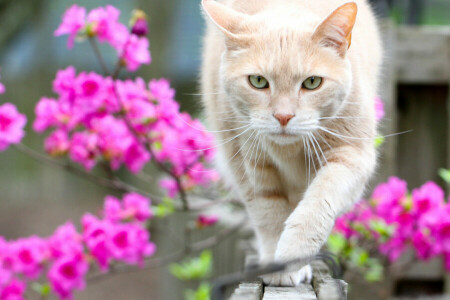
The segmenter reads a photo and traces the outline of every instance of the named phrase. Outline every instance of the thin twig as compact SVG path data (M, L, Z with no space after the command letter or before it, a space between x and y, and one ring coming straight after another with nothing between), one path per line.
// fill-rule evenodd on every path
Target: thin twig
M98 60L103 72L108 76L111 74L104 60L98 47L98 45L96 40L94 37L90 37L89 40L89 42L92 48L97 59Z
M100 185L122 192L136 192L143 195L151 198L153 202L157 203L161 203L163 201L154 195L151 195L147 192L139 189L129 184L122 181L116 177L113 179L109 179L99 176L76 167L70 164L55 160L48 157L32 149L22 143L14 145L17 150L38 161L54 167L58 167L63 169L78 176L87 180L94 181Z
M122 117L126 125L138 143L143 146L149 153L152 158L153 156L152 162L162 171L167 174L175 180L180 194L180 198L182 203L182 207L185 211L189 210L189 207L186 193L182 185L180 177L171 171L167 166L160 162L155 159L156 156L148 140L142 141L139 134L133 126L126 113L123 113ZM122 110L124 110L124 106L117 89L116 83L114 83L114 92L120 108Z

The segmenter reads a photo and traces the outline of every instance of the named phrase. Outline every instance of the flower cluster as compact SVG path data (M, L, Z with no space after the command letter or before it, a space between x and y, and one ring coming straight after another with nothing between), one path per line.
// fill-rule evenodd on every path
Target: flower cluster
M23 130L27 120L25 115L19 113L15 105L10 103L6 103L0 106L0 151L4 151L12 144L16 144L21 141L25 134L24 130Z
M396 177L391 177L388 181L377 186L373 193L370 202L362 201L357 204L354 209L338 219L334 230L344 235L347 239L374 238L377 242L380 252L388 257L391 262L396 261L405 251L409 247L413 248L417 257L424 260L440 255L444 257L446 269L450 271L450 203L445 202L444 191L433 182L428 182L419 188L413 190L411 194L408 193L406 182Z
M150 52L148 51L149 45L149 41L145 36L147 32L146 22L144 17L133 18L133 26L130 31L124 24L119 22L120 11L116 8L110 5L94 9L87 13L85 8L77 5L73 5L64 13L60 26L54 31L55 36L65 35L69 35L67 47L72 49L76 37L97 38L99 42L109 44L116 49L121 63L130 71L134 71L138 69L141 64L149 64L151 60Z
M174 99L175 91L171 89L168 81L164 79L150 81L148 85L141 79L131 80L117 80L94 73L81 72L77 75L73 66L58 72L52 86L58 98L42 97L35 107L36 118L33 124L33 129L38 132L42 132L50 128L54 129L45 141L45 150L52 156L69 156L73 161L83 165L86 170L90 170L100 161L108 163L111 169L116 170L124 164L133 174L139 172L149 160L153 159L170 167L172 173L181 179L183 187L187 189L200 184L206 184L218 177L215 172L206 168L205 164L212 161L214 153L212 136L206 132L200 122L191 118L187 113L180 113L178 104ZM168 179L161 182L172 197L177 193L178 187L173 180Z
M97 264L103 272L107 271L112 262L123 262L129 264L138 265L143 263L143 259L153 255L156 249L145 226L146 221L151 217L150 200L140 195L132 193L124 196L123 201L110 196L106 197L103 212L103 217L99 218L90 214L85 214L82 218L82 231L78 232L75 226L69 222L59 227L52 236L45 238L34 236L11 241L7 241L0 237L0 299L23 299L27 282L37 280L44 275L50 284L52 291L62 299L71 299L74 290L83 290L86 283L86 274L93 265Z

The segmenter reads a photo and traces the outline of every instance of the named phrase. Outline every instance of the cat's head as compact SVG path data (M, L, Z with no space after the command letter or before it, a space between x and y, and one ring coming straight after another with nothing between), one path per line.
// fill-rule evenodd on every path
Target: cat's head
M221 60L220 78L234 111L250 123L252 128L281 144L299 141L305 135L317 129L323 121L335 115L350 92L352 79L351 67L346 55L351 39L351 33L356 17L357 7L353 2L342 5L334 11L324 20L316 20L312 17L305 16L297 20L291 15L284 16L278 12L250 15L239 12L212 0L203 0L203 7L206 13L219 29L218 33L224 37L226 48Z

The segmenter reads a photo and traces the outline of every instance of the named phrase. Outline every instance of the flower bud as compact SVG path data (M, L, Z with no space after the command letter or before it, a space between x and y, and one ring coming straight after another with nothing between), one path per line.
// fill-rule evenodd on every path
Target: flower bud
M145 13L141 10L135 10L130 21L130 26L131 24L132 28L131 32L136 35L140 37L142 36L146 36L148 33L148 28L147 17Z

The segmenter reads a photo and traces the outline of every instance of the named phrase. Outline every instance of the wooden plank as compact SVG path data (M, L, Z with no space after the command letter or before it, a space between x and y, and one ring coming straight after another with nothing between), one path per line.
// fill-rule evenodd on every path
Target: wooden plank
M313 300L317 299L315 292L310 284L301 284L300 286L294 287L267 287L265 288L263 300L309 300L309 299Z
M401 83L442 84L447 84L450 76L450 27L412 27L402 26L397 29L396 56L397 80Z

